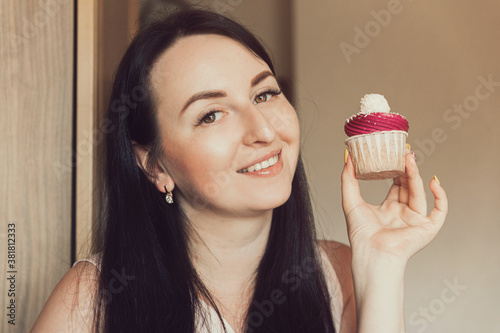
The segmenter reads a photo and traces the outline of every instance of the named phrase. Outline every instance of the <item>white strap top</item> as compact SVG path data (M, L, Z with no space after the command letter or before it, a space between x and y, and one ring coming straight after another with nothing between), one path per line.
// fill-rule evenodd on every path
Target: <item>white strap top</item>
M322 262L321 262L324 272L329 293L331 297L331 307L332 315L336 332L340 332L341 319L343 308L343 298L339 281L335 272L329 260L327 255L322 248L318 246L321 256ZM201 316L197 316L195 324L196 332L201 333L224 333L223 327L214 309L202 300L201 299L202 310L207 321L204 323ZM92 263L100 270L100 254L95 254L87 258L76 261L73 266L80 262L86 261ZM222 317L227 333L235 333L234 329L230 327L229 323Z

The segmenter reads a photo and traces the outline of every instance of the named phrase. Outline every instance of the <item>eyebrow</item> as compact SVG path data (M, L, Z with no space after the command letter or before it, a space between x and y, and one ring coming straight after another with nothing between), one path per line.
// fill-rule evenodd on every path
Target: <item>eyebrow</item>
M274 78L274 74L271 72L266 70L262 72L252 79L251 83L251 87L253 87L255 86L265 79L270 76L273 76Z
M181 114L188 108L190 104L202 99L210 99L224 97L228 95L223 91L203 91L195 94L189 98L189 99L185 104L181 111ZM267 70L260 73L254 77L251 81L251 88L257 85L265 79L270 76L274 77L274 74Z

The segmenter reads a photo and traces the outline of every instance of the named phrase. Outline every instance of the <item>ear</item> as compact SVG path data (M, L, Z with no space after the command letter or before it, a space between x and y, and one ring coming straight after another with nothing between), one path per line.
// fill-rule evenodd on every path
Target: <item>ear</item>
M150 150L146 147L135 142L132 142L132 147L134 151L136 159L136 162L139 167L145 174L152 183L156 185L157 189L161 192L165 192L165 185L167 188L167 190L171 192L174 188L175 184L172 178L164 166L159 159L157 161L151 173L147 170L147 165L150 155Z

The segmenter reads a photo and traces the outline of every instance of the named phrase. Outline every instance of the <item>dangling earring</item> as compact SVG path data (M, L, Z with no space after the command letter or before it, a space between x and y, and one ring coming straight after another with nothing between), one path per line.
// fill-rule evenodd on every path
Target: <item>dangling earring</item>
M173 198L172 193L168 191L166 186L164 186L166 193L166 198L165 196L166 201L168 204L172 204L173 202Z

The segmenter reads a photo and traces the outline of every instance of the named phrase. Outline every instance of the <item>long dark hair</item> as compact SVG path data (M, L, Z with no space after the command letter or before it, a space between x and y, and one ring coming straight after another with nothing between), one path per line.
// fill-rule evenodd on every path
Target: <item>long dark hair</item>
M102 253L101 272L95 300L94 323L95 331L114 332L195 332L195 314L200 311L200 295L204 296L222 320L219 310L191 263L188 248L189 222L177 203L167 205L163 195L150 180L150 169L161 155L160 136L155 112L155 105L151 90L151 69L162 53L180 38L191 35L216 34L228 37L239 42L269 65L271 72L275 72L270 58L259 41L242 26L218 14L196 10L177 13L142 30L131 43L117 70L109 106L105 119L108 129L105 140L104 167L104 185L100 224L96 230L97 235L102 235L101 240L94 243L94 251ZM247 313L245 325L247 332L334 332L329 296L316 245L316 238L308 187L300 155L293 180L291 194L287 202L273 211L272 224L266 249L258 268L252 301ZM146 171L137 165L131 141L151 148Z

